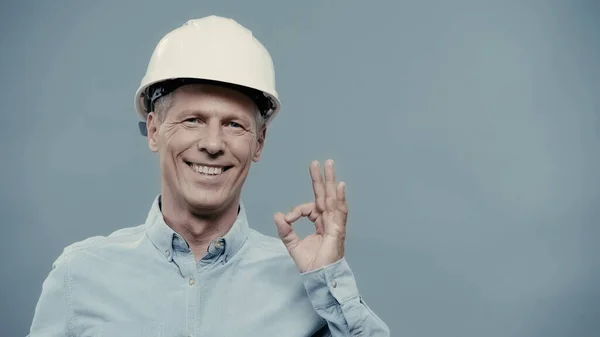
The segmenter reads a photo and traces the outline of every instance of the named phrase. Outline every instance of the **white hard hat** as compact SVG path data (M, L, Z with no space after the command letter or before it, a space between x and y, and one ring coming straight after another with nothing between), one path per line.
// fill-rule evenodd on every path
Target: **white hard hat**
M253 36L252 32L233 20L212 15L203 18L190 20L167 34L160 40L153 53L142 81L135 94L135 108L140 118L140 132L146 136L146 127L145 123L148 113L152 111L154 102L160 97L184 84L198 82L207 82L232 87L247 94L256 102L268 125L280 109L280 103L275 86L275 74L272 58L264 46Z

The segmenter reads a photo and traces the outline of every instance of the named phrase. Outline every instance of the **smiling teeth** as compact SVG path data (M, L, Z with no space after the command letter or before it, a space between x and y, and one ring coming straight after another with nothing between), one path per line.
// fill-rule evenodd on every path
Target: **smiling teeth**
M197 172L202 174L213 175L218 175L222 173L223 171L223 167L213 167L203 166L195 164L191 164L191 167Z

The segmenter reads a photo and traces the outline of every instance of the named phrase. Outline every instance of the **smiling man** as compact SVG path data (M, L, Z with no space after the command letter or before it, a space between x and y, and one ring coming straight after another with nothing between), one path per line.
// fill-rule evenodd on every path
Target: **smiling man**
M344 183L336 182L333 160L326 161L323 170L317 161L309 165L315 200L295 207L288 214L278 213L273 217L280 238L269 237L250 228L240 196L251 165L260 159L268 126L280 109L272 60L264 46L246 29L231 19L211 16L190 21L163 37L156 48L135 97L135 107L141 119L140 130L147 137L150 150L158 154L161 172L161 191L151 206L146 220L141 226L124 228L104 237L94 237L69 245L55 262L43 286L29 334L33 337L68 336L127 337L156 336L390 336L389 329L365 303L360 295L352 272L344 256L347 210ZM295 233L291 224L302 217L308 217L315 225L314 233L301 240Z

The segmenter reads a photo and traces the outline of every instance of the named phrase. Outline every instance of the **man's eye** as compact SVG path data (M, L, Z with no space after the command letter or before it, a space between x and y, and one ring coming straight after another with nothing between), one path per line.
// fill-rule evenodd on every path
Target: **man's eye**
M238 123L234 122L229 122L229 126L233 127L234 128L242 128L242 125Z
M183 122L190 123L196 123L200 122L199 118L190 118L188 119L187 119Z

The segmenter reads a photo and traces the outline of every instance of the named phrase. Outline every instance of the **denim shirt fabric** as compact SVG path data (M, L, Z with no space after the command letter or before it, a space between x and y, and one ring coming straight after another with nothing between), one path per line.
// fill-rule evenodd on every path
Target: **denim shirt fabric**
M95 236L67 246L53 264L52 269L44 282L28 337L84 336L105 337L124 336L128 337L273 336L290 337L313 336L389 336L390 332L385 323L365 304L358 291L354 276L345 258L323 268L301 274L279 238L266 236L250 228L243 204L240 205L237 219L227 234L211 242L204 257L197 261L185 240L165 223L160 208L160 195L154 200L144 225L120 229L107 236Z

